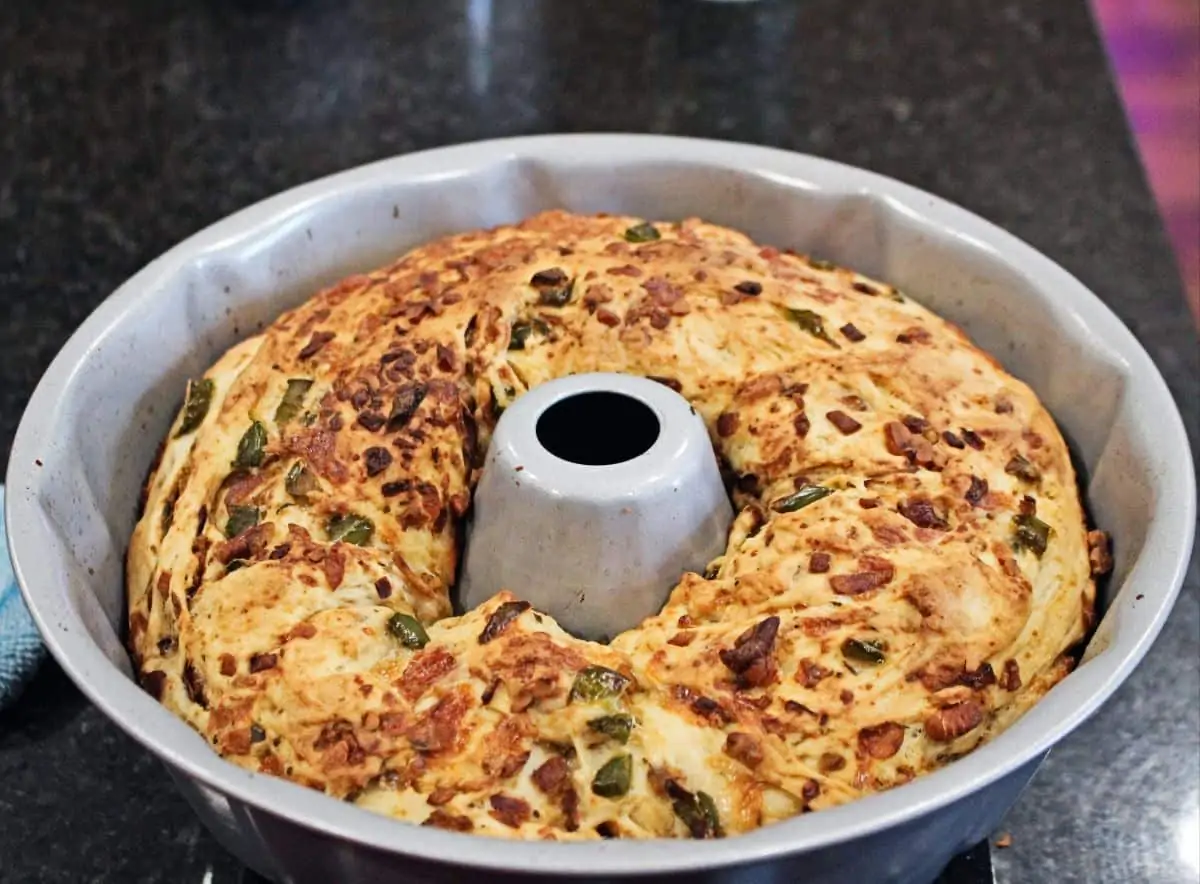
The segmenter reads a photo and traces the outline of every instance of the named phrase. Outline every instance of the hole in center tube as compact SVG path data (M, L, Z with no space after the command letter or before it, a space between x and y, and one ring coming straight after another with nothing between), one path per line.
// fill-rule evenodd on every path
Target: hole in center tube
M634 459L650 449L659 436L660 426L654 411L638 399L619 393L603 391L581 393L564 398L550 405L537 420L536 433L539 443L551 454L570 463L594 466L614 465Z

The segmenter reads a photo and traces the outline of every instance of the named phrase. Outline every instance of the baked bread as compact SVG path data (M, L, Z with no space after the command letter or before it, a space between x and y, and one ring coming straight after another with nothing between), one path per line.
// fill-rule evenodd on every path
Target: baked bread
M1064 677L1093 617L1092 566L1103 567L1103 535L1088 534L1068 450L1037 397L956 329L892 287L697 220L649 224L640 219L547 212L513 226L449 237L414 250L390 266L329 288L229 352L192 384L146 486L144 513L133 535L127 564L130 648L143 686L233 762L411 822L497 836L554 839L727 835L894 786L942 765L996 735ZM648 375L678 390L704 416L739 510L726 551L704 574L685 574L661 613L605 645L576 640L520 600L519 586L456 618L449 597L477 468L501 410L536 383L585 370Z

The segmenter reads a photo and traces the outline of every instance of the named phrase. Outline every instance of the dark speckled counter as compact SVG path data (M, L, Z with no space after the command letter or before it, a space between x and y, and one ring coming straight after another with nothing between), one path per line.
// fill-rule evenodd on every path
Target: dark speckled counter
M691 1L610 0L594 3L455 0L427 3L248 0L79 0L60 4L6 0L0 9L0 467L28 393L64 339L115 286L169 245L238 208L307 179L395 153L488 136L557 131L614 130L665 132L758 142L827 156L894 176L963 204L1032 243L1080 277L1131 326L1165 374L1194 433L1198 406L1197 346L1161 228L1084 2L839 0L721 5ZM1165 632L1138 671L1099 714L1055 750L1006 823L1013 845L993 851L997 880L1009 884L1195 884L1200 800L1200 576L1194 558L1185 589ZM47 665L20 703L0 715L0 880L7 882L231 882L251 880L201 829L156 762L93 709L54 665ZM947 873L954 884L986 880L986 850Z

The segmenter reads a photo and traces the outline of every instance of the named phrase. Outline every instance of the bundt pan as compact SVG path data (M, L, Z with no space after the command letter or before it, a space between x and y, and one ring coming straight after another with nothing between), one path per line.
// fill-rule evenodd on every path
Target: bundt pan
M72 679L113 720L163 761L188 800L222 843L258 872L280 882L328 882L605 879L714 881L928 882L957 852L987 836L1018 796L1047 750L1095 711L1140 661L1170 612L1189 556L1196 517L1193 469L1181 419L1158 372L1131 334L1092 293L1033 249L970 213L896 181L820 159L757 147L655 136L581 135L521 138L451 147L383 161L298 188L233 215L167 252L113 294L65 345L31 398L10 458L7 530L19 582L47 644ZM1099 589L1102 617L1078 668L1006 732L947 767L881 794L718 841L508 842L408 825L223 761L188 726L135 685L124 643L124 556L146 470L179 405L180 392L230 346L340 276L382 265L410 247L455 232L510 222L550 208L667 219L697 216L744 231L758 241L821 256L897 285L963 329L1038 393L1075 450L1093 522L1112 533L1116 567Z

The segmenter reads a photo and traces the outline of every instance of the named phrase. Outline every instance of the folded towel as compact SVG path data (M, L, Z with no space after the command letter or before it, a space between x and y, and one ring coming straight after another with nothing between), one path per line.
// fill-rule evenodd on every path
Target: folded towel
M26 609L15 579L9 559L5 533L0 529L0 710L12 702L33 675L44 654L44 649L33 621ZM4 511L4 488L0 484L0 514Z

